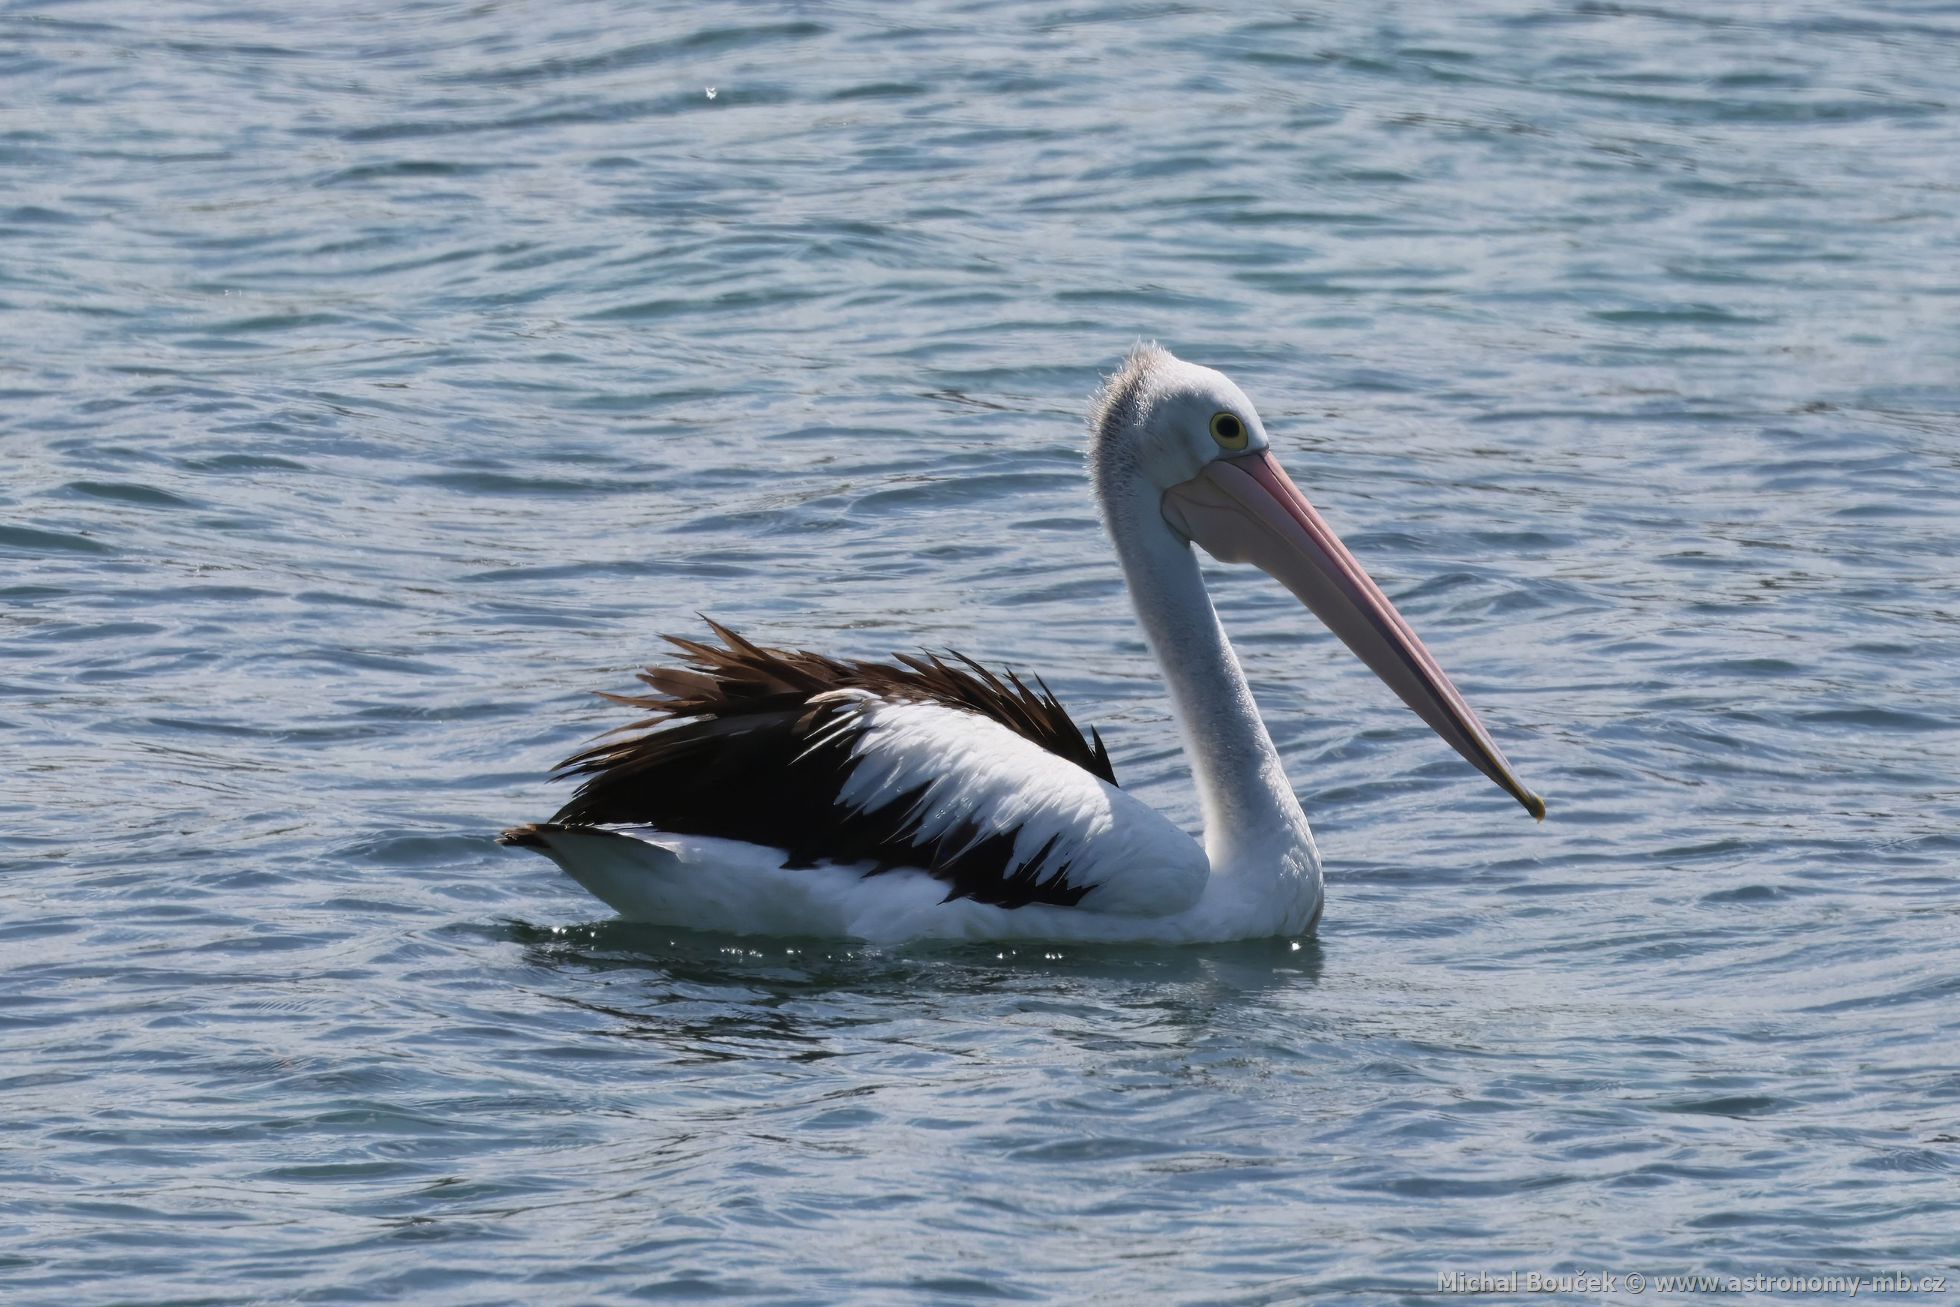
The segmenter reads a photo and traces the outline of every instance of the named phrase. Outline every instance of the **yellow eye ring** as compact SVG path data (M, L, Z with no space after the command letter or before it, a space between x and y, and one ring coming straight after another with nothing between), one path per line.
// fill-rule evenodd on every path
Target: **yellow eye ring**
M1246 449L1249 442L1249 432L1244 422L1236 415L1228 411L1221 411L1210 419L1210 433L1215 442L1223 449L1236 452Z

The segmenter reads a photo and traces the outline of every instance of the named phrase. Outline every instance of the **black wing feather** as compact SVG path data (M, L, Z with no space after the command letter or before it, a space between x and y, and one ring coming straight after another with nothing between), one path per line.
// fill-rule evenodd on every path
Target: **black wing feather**
M853 809L839 797L855 765L863 698L838 691L862 691L880 700L930 703L981 714L1114 785L1115 775L1099 733L1083 734L1038 676L1033 690L1011 671L1005 679L963 655L896 655L894 663L854 662L760 646L709 620L720 645L669 635L688 660L682 667L649 667L638 676L654 693L604 696L650 715L562 763L558 776L582 778L578 791L551 821L562 824L643 824L674 833L719 836L784 849L789 867L868 862L871 875L901 867L921 868L949 885L947 899L968 898L1005 907L1039 903L1073 906L1094 887L1069 883L1069 865L1051 837L1030 859L1015 859L1016 830L984 831L969 822L930 839L920 833L925 785L874 808Z

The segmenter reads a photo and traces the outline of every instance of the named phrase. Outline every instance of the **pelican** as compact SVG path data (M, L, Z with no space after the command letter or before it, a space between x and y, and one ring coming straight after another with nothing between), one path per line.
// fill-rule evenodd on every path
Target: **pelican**
M626 919L718 932L898 942L928 939L1201 943L1301 934L1317 923L1324 901L1322 864L1310 830L1205 587L1193 544L1223 562L1252 562L1285 586L1449 744L1541 821L1545 812L1431 654L1277 462L1262 422L1244 393L1223 374L1144 345L1102 386L1091 411L1088 462L1094 493L1149 648L1160 666L1202 806L1202 842L1119 787L1099 733L1084 735L1041 681L990 672L961 655L905 655L880 664L761 646L712 621L713 640L668 637L685 658L640 674L651 694L604 696L648 715L560 765L583 783L551 821L506 830L502 842L541 852Z

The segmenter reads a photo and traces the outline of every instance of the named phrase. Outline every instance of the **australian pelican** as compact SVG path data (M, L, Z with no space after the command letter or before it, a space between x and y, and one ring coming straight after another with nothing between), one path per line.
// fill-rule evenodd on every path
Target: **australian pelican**
M650 715L562 765L583 784L551 821L506 831L503 842L540 851L628 919L716 931L892 942L918 938L1202 942L1296 934L1313 926L1323 906L1322 868L1312 836L1202 581L1193 543L1222 561L1255 563L1289 589L1446 741L1539 819L1545 814L1434 658L1281 468L1254 407L1230 379L1153 346L1137 349L1095 399L1088 461L1096 497L1150 649L1161 665L1202 803L1203 844L1119 787L1099 734L1084 736L1043 684L991 673L963 657L901 656L891 663L853 662L759 646L712 622L716 642L672 638L685 660L641 674L652 694L608 697Z

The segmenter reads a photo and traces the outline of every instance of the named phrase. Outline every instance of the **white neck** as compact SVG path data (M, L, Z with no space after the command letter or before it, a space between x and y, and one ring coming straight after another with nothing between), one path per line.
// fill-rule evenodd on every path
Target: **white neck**
M1304 814L1284 774L1278 754L1259 715L1241 666L1214 611L1192 548L1162 518L1159 495L1141 478L1098 477L1098 495L1145 637L1163 672L1202 804L1206 851L1215 874L1286 876L1318 863Z

